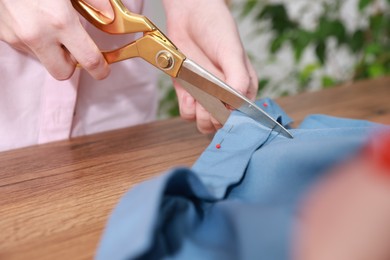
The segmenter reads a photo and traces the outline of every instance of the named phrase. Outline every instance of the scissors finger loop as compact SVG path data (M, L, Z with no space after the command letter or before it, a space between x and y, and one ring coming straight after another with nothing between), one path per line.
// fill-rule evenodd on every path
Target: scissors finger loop
M90 22L96 27L101 30L108 33L113 34L119 34L141 32L149 32L155 30L156 26L147 18L145 16L132 13L125 7L121 1L117 0L109 0L110 3L113 10L114 17L110 18L105 15L101 12L89 4L81 0L71 0L72 3L75 9L80 13Z

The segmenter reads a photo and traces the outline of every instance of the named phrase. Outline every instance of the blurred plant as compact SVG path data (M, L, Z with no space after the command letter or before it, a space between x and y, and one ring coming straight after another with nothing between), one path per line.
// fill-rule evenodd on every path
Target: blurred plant
M179 116L179 109L178 102L175 89L174 89L171 78L169 78L166 74L162 74L159 78L158 86L159 86L160 99L158 113L158 118L161 119L166 119L166 118Z
M252 20L253 24L257 24L258 34L271 34L268 49L271 56L271 62L275 62L276 56L287 45L293 53L295 66L293 70L285 80L296 80L299 92L307 89L315 76L319 76L322 87L328 87L346 81L352 81L360 79L371 78L390 74L390 0L356 0L356 8L359 15L359 23L355 29L348 29L341 13L342 8L346 1L330 0L313 1L306 0L306 5L300 10L302 14L310 10L312 4L320 4L322 10L317 16L313 25L310 29L304 27L299 18L292 19L288 12L287 3L263 0L246 0L236 4L235 8L239 8L241 18L248 18ZM332 45L335 50L342 48L347 49L354 58L355 62L346 75L340 79L326 73L324 69L331 55ZM314 48L315 61L300 67L304 52L310 48ZM259 92L269 86L272 79L264 78L259 81ZM282 95L290 94L288 90L277 94Z

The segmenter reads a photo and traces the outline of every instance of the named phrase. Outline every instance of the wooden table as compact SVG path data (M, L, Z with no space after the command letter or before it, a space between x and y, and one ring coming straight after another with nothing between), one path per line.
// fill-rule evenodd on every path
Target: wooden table
M43 145L36 146L0 153L0 259L91 259L94 255L104 226L111 211L123 194L135 184L152 177L156 176L173 167L181 165L190 166L210 142L212 136L204 136L198 133L193 123L188 123L176 118L109 132ZM390 77L376 80L362 82L340 87L278 99L277 102L299 123L307 114L320 113L345 117L363 119L390 124Z

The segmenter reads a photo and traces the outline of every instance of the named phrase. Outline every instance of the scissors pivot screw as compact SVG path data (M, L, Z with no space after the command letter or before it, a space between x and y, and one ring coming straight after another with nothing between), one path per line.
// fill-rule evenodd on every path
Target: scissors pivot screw
M156 62L160 68L165 69L169 69L173 67L174 63L173 57L172 56L169 52L165 51L161 51L157 54L156 58Z

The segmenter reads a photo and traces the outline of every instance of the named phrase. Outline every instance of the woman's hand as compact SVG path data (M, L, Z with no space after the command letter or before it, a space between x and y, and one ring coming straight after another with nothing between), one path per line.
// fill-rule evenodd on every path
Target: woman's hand
M36 56L51 74L55 78L61 80L67 79L73 74L77 62L92 75L95 79L104 79L109 73L109 66L93 41L89 36L81 24L79 18L78 14L73 7L70 0L37 0L33 1L23 0L0 0L0 40L6 42L16 49ZM110 13L111 11L108 1L90 0L91 4L106 13Z
M224 0L164 0L164 6L166 11L168 35L177 47L188 57L252 100L256 97L258 87L256 74L243 48L236 25L228 8ZM178 83L174 82L179 102L181 116L185 119L190 120L196 120L198 128L202 133L212 133L222 126L197 102Z

